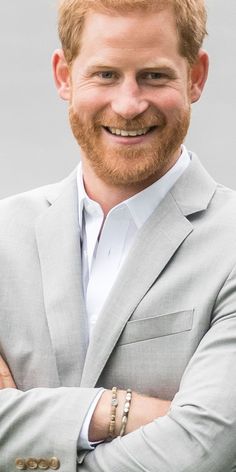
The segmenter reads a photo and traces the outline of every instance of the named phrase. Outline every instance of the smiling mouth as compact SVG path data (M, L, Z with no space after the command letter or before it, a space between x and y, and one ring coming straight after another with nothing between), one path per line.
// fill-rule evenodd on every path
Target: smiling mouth
M108 127L104 126L104 129L114 136L118 136L125 137L133 138L146 135L151 132L158 127L156 126L147 127L135 130L126 130L110 127Z

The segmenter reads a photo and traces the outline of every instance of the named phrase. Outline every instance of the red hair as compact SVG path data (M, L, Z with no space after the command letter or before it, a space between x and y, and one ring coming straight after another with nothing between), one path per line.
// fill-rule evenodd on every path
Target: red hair
M170 7L173 9L175 16L177 29L179 36L179 46L180 54L187 59L190 65L194 64L197 59L198 53L202 45L204 38L207 33L206 28L207 15L204 0L61 0L59 7L59 24L58 28L61 44L68 64L71 65L73 61L79 53L82 34L86 16L90 11L98 11L110 14L119 13L123 14L137 10L152 11L156 11Z

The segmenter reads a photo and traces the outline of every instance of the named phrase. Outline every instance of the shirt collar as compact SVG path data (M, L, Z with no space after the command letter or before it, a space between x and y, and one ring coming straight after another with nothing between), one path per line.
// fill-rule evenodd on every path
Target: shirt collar
M157 207L176 182L187 168L190 162L190 156L185 146L182 144L182 151L181 155L173 167L162 177L147 188L116 206L110 211L112 212L121 207L126 206L128 209L137 227L140 228ZM78 194L79 226L82 230L83 212L84 207L89 213L102 214L102 210L99 204L88 197L84 187L82 171L82 164L80 163L78 167L77 178Z

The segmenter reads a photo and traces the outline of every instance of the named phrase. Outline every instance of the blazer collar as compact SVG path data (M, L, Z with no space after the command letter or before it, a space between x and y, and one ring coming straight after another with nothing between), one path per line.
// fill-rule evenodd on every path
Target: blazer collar
M191 152L191 162L187 169L172 188L170 192L176 203L181 210L183 215L187 216L203 210L206 210L215 192L217 184L204 168L196 155Z
M191 158L191 162L185 171L177 181L170 191L171 194L179 207L185 216L201 211L206 209L215 191L217 184L202 165L196 154L190 152ZM45 196L49 203L52 204L61 196L67 187L71 185L75 191L77 176L77 168L72 171L70 175L60 182L53 185L49 185L45 187ZM77 199L77 194L74 193Z

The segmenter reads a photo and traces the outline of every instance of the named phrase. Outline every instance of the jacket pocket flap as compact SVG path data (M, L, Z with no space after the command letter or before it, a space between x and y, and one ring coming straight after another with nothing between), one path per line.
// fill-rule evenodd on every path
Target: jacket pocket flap
M193 322L193 316L194 310L192 309L178 312L160 315L153 317L149 317L144 319L132 320L127 323L121 336L118 342L118 345L122 345L135 342L147 340L191 330Z

